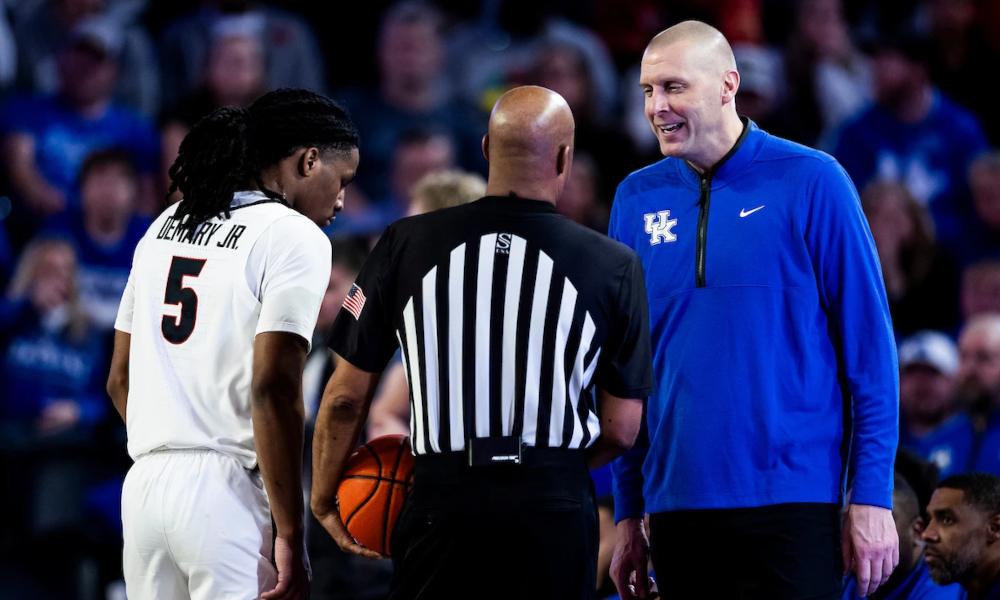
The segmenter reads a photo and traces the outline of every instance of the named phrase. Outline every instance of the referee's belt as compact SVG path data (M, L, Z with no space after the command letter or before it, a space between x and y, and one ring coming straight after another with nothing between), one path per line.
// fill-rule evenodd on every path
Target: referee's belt
M465 451L421 454L414 457L416 470L445 470L454 472L470 469L556 468L587 469L584 449L544 448L524 445L518 437L490 437L467 439Z

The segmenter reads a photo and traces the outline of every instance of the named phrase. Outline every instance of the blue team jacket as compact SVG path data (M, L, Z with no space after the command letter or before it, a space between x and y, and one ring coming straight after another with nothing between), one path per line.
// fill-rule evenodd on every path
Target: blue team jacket
M630 175L619 186L612 209L608 235L636 250L642 261L647 285L657 390L648 400L646 426L634 448L613 464L616 519L672 510L750 507L792 502L841 503L848 454L853 475L852 502L890 507L898 429L898 368L892 328L877 254L854 185L835 159L823 153L771 136L747 121L742 137L709 177L701 177L681 160L668 158Z

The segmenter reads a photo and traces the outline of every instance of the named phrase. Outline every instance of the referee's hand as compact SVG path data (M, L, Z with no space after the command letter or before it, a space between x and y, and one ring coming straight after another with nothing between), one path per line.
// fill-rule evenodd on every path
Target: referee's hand
M642 519L634 518L621 520L617 525L618 539L611 562L610 573L620 596L623 600L646 599L650 597L650 582L647 572L647 566L649 554L649 544Z
M371 559L382 559L381 555L376 552L361 545L351 536L343 522L340 513L339 506L335 505L326 509L318 511L316 506L312 506L315 517L343 551Z
M891 510L881 507L859 504L851 504L842 530L842 547L845 576L853 569L857 582L858 596L866 597L873 593L887 581L899 562L898 536Z

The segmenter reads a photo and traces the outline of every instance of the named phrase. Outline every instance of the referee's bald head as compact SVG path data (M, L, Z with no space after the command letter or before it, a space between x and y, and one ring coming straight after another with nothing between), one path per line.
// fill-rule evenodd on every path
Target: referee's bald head
M492 112L487 135L483 138L483 152L490 164L487 195L511 195L555 202L561 194L571 166L575 125L572 113L566 101L558 94L545 88L536 86L522 86L509 91L498 100Z

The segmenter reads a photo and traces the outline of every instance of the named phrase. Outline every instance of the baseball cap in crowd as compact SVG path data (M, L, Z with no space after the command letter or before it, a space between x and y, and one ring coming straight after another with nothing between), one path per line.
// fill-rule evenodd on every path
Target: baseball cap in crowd
M85 46L98 52L109 58L116 59L120 56L124 43L120 23L107 16L92 16L82 20L74 26L70 33L69 42L70 46Z
M900 370L912 365L926 365L934 368L946 375L953 376L957 374L959 365L959 357L956 345L948 336L938 331L924 330L910 336L901 343L898 350L898 355Z

